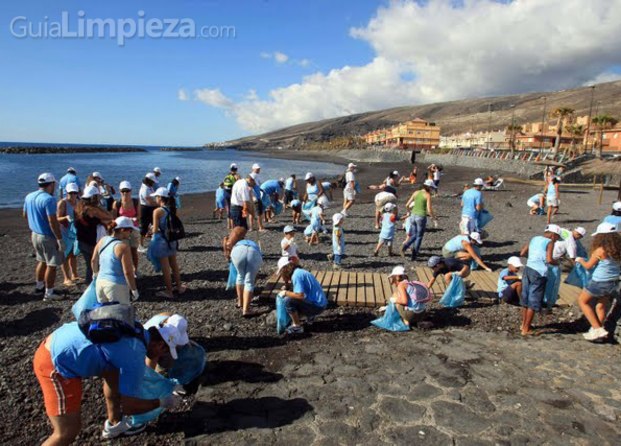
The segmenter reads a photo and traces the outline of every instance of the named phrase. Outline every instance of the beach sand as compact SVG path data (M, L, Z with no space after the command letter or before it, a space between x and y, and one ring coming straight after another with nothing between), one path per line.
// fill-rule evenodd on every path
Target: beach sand
M189 291L179 299L166 302L153 297L163 284L141 255L138 314L145 319L161 311L175 311L188 317L190 335L208 351L208 368L199 391L177 411L163 415L140 436L124 439L119 444L196 444L479 444L617 444L621 429L616 421L621 414L619 346L587 344L580 335L587 327L576 308L555 308L552 314L534 322L545 327L541 336L527 339L519 337L519 308L487 302L469 302L457 311L432 305L427 317L433 326L403 334L384 333L368 324L376 315L372 309L329 308L303 337L291 340L277 335L269 315L273 302L259 307L266 315L245 321L234 307L233 293L224 290L229 270L218 246L227 226L212 218L213 194L183 195L182 217L188 234L177 257ZM38 385L32 372L31 357L43 338L62 323L71 320L71 301L46 303L32 293L34 262L27 226L17 210L1 210L0 215L0 250L5 254L0 262L0 356L3 366L0 372L4 409L0 414L0 432L6 444L36 444L49 432ZM526 200L537 190L531 186L508 184L504 191L484 193L487 207L494 216L482 253L485 261L497 270L534 235L543 232L545 218L527 216ZM345 221L347 270L389 273L394 265L405 263L400 257L371 257L379 233L373 228L374 192L365 190ZM459 197L463 183L492 172L447 167L435 205L440 227L425 234L419 266L432 254L438 254L444 242L458 233ZM608 210L616 192L604 192L604 204L597 205L598 191L564 191L561 187L561 211L557 222L565 227L584 225L590 234ZM105 413L99 381L86 380L83 402L83 430L76 444L99 444ZM275 270L283 226L291 221L287 212L259 236L265 257L257 285L261 286ZM330 269L326 256L331 250L330 236L323 236L319 247L307 247L298 233L302 263L309 271ZM362 185L379 184L392 169L407 175L410 164L360 164L358 178ZM398 201L402 206L413 188L403 185ZM396 239L397 246L405 239L400 229ZM335 190L337 209L343 192ZM251 231L248 238L256 240L259 234ZM67 294L77 299L79 290Z

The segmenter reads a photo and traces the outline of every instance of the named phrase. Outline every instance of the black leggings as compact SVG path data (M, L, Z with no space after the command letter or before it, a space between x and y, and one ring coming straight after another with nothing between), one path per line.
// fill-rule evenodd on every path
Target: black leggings
M153 225L153 214L156 207L150 206L140 205L141 218L140 219L140 233L143 237L147 235L149 229L149 225Z

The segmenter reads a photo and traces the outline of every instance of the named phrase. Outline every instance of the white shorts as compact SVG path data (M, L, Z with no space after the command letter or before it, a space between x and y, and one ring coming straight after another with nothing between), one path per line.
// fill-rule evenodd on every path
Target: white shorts
M344 189L343 193L344 197L345 200L349 201L353 201L355 200L356 192L357 191L353 190Z
M531 201L527 201L527 205L530 209L531 208L535 206L539 207L539 203L536 203Z
M549 198L546 200L547 202L548 207L557 207L559 206L559 202L558 198Z
M130 304L130 293L129 286L125 284L118 284L104 279L96 278L96 295L98 303L117 302L124 304Z

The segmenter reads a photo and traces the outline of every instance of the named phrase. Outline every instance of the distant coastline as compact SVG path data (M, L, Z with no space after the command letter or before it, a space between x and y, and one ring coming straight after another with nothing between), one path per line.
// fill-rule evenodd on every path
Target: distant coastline
M95 147L65 146L18 146L0 147L0 153L9 154L55 154L78 153L104 153L127 152L146 152L146 149L138 147Z

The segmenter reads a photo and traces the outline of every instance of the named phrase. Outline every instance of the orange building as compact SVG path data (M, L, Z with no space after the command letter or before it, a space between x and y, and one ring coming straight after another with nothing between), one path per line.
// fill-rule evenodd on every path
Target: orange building
M376 130L368 133L363 136L368 145L382 145L390 147L406 149L433 149L439 147L440 137L440 127L433 123L417 118L410 121L400 123L392 127Z

